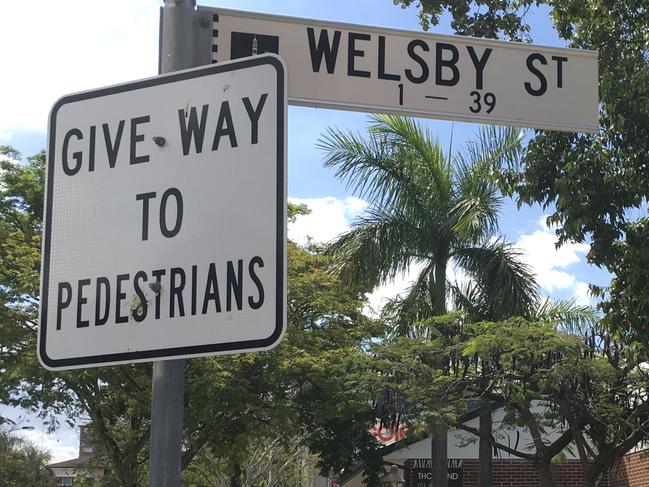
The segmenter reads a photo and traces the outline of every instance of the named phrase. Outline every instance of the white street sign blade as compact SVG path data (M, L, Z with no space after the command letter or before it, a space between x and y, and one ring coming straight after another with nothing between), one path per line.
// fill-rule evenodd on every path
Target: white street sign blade
M286 77L283 60L271 54L164 75L63 97L51 108L38 351L41 363L52 370L270 349L280 341L286 328Z
M598 128L598 74L597 53L592 51L546 47L529 44L463 37L321 21L215 8L199 7L213 14L213 61L220 62L257 53L273 52L283 56L290 73L288 95L290 104L368 112L375 112L566 131L596 132Z

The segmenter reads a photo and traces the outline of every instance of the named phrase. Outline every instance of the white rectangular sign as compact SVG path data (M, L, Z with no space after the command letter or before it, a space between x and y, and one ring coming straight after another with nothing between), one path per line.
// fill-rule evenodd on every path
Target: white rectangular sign
M53 107L50 116L45 223L38 350L41 363L50 370L268 349L279 343L286 326L286 76L283 61L273 54L156 77L63 97Z
M278 53L286 61L290 77L288 91L290 104L370 112L377 112L555 130L593 132L598 131L598 74L597 53L592 51L544 47L528 44L337 23L215 8L200 8L213 14L213 61L220 62L264 52Z

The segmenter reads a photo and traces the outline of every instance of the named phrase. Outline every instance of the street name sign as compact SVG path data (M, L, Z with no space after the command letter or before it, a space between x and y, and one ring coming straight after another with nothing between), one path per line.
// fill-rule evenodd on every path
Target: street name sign
M50 115L38 352L41 363L51 370L270 349L281 340L286 324L286 69L280 57L263 55L65 96L54 105Z
M214 63L265 52L277 53L286 61L290 75L288 91L289 103L296 105L396 114L483 123L491 123L551 130L592 132L598 131L598 72L597 53L593 51L548 47L522 43L433 34L205 7L198 8L212 13L213 21L212 49Z

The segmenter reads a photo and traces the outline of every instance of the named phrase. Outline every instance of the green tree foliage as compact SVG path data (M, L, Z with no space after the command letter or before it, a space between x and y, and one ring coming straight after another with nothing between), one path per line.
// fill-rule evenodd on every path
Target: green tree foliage
M94 477L94 474L78 470L76 471L77 475L74 479L74 487L117 487L120 485L114 478L112 474L107 474L97 478Z
M532 6L542 3L536 0L474 0L416 0L393 0L393 4L408 8L414 3L419 10L419 18L423 29L427 31L433 26L438 25L441 17L447 11L451 17L451 26L458 34L475 37L500 38L511 40L529 40L530 26L526 23L525 17Z
M527 315L537 297L537 288L526 265L522 263L514 249L498 238L498 213L501 197L489 171L496 164L514 164L521 153L520 133L512 129L484 129L478 138L452 158L445 155L440 144L413 119L395 116L374 116L365 139L356 134L330 129L319 144L325 155L325 165L335 169L337 177L344 181L361 197L367 198L370 204L365 216L356 221L351 231L343 235L328 248L341 274L353 283L371 289L418 264L423 268L407 295L388 306L387 314L394 325L393 336L416 336L420 331L415 323L445 314L451 290L457 301L484 319L497 319L514 315ZM435 395L436 403L426 402L428 412L436 411L427 421L432 443L432 477L435 485L446 485L446 414L452 414L454 410L444 396ZM449 287L447 273L451 264L463 270L472 278L472 284L462 289L458 286ZM446 373L447 355L436 354L438 372ZM422 338L431 339L432 328L427 328ZM435 329L435 333L445 333L443 326ZM423 399L407 396L409 402Z
M2 359L2 366L0 376L0 402L7 402L9 394L20 381L21 376L16 369L21 363L20 351L26 346L32 343L35 330L34 321L37 310L37 303L34 298L39 292L41 229L43 214L43 198L45 153L40 153L28 159L24 166L14 163L21 156L10 147L0 146L0 355Z
M649 439L649 401L646 394L647 379L646 356L638 348L624 339L596 326L585 313L582 318L581 334L566 333L565 328L574 327L579 310L561 305L552 309L545 305L533 321L517 318L496 322L470 322L464 313L452 313L419 323L419 328L428 330L425 335L403 337L378 345L373 349L379 369L392 371L386 378L394 396L402 401L401 410L413 433L430 421L429 417L443 414L449 423L482 439L480 430L461 422L458 413L467 399L482 398L505 410L504 431L525 428L531 433L532 443L518 445L500 440L498 431L489 434L488 441L491 446L534 464L545 487L556 486L551 465L570 451L580 458L588 487L595 487L626 453L640 442ZM439 363L439 356L449 358L442 369ZM562 316L569 317L569 327L563 321Z
M613 250L614 259L607 267L615 276L608 291L608 300L603 304L603 308L607 315L607 323L614 329L625 335L631 329L633 338L641 342L646 346L649 342L649 248L647 244L649 240L649 220L645 218L626 226L626 238L616 242Z
M270 438L255 438L249 445L249 453L241 464L241 485L245 487L279 487L287 485L298 485L306 483L315 475L317 458L306 450L302 437L287 434L282 437ZM216 455L208 448L203 448L194 461L183 474L182 485L188 487L230 487L231 476L227 462L222 458Z
M571 432L567 432L551 444L546 441L544 428L554 429L560 422L552 411L543 409L539 412L536 403L546 399L538 384L547 378L548 357L564 348L577 347L575 339L555 331L551 323L531 323L517 317L503 322L469 322L464 313L457 312L421 322L418 328L427 330L426 337L419 336L401 337L396 341L379 346L375 351L384 368L392 370L393 388L408 400L403 416L413 430L429 421L428 416L443 414L450 425L470 432L491 447L495 447L519 457L535 462L545 487L553 486L550 463L572 440ZM484 436L478 428L470 427L463 423L461 413L465 411L466 400L479 398L499 407L505 407L509 412L505 420L510 426L528 428L537 440L529 451L498 442L491 432ZM440 368L439 357L447 357Z
M461 385L469 395L487 397L495 404L505 407L509 414L506 420L511 426L526 427L532 437L532 452L526 452L500 444L495 446L516 456L533 462L545 487L553 486L554 482L550 466L554 458L561 454L573 439L572 430L561 427L563 420L548 401L549 390L545 385L552 373L552 369L562 358L579 354L579 341L575 337L557 331L553 322L530 322L520 319L511 319L503 323L482 322L471 325L470 337L462 348L462 354L468 362L469 367ZM552 440L548 439L548 432L558 428L560 434Z
M347 469L375 451L375 441L368 430L374 417L371 407L372 393L366 388L369 358L364 349L370 338L382 332L381 326L361 313L363 303L362 294L343 285L338 278L329 272L330 259L315 251L308 251L289 242L289 260L288 331L282 343L270 352L203 360L211 368L203 374L206 401L211 401L212 405L203 409L206 415L202 420L203 430L210 429L207 445L210 458L218 463L232 485L242 485L251 459L263 440L269 444L278 440L278 448L290 449L293 438L300 437L299 445L318 455L318 467L325 472ZM227 414L227 421L215 421L214 414Z
M631 334L612 333L609 328L600 323L583 329L583 334L580 338L581 354L568 356L555 366L547 379L548 395L561 416L573 432L573 443L580 457L588 487L596 487L606 473L616 466L625 454L649 438L649 401L645 390L649 376L646 369L647 357L646 349L637 345Z
M523 164L503 168L503 186L518 196L519 203L537 203L556 208L549 220L558 225L557 233L562 241L589 241L591 245L588 260L607 269L614 275L611 299L603 306L613 327L635 329L635 338L647 344L645 294L635 294L641 281L646 281L649 272L644 260L641 239L625 237L640 234L647 224L646 217L637 218L645 209L649 188L649 65L646 19L649 14L649 2L645 0L618 2L603 0L546 0L537 2L512 0L488 2L465 0L447 1L429 0L418 3L424 27L439 20L441 13L449 9L453 18L453 26L458 33L490 37L525 37L530 30L523 15L533 4L547 4L558 35L572 47L599 50L600 131L595 135L548 132L539 131L531 141ZM629 286L629 268L635 268L634 284ZM619 291L623 289L635 295L622 298ZM411 4L411 0L394 0L405 7Z
M0 432L0 487L22 487L26 486L41 487L56 487L56 479L45 467L49 459L49 455L39 450L33 445L17 438L8 433Z
M324 469L348 467L375 448L369 429L371 421L370 395L359 387L367 358L363 348L367 341L383 330L362 314L363 298L360 290L344 286L339 279L328 272L329 260L315 248L307 251L289 242L288 332L282 344L271 352L189 360L186 365L183 469L187 468L204 446L223 461L235 482L241 482L241 467L262 439L279 439L286 444L298 432L304 447L320 454L320 466ZM36 344L45 158L43 152L19 164L20 154L3 146L0 180L0 402L28 409L48 418L52 427L56 428L60 415L92 421L92 429L107 464L121 487L134 487L146 484L151 388L151 364L142 364L95 368L53 373L42 368L36 358ZM305 207L290 205L291 217L308 212Z
M291 359L291 379L295 387L294 404L307 437L307 443L311 450L319 454L324 471L349 468L361 458L372 453L375 445L368 428L374 421L370 405L374 395L366 387L369 358L365 350L371 338L383 335L383 325L362 315L364 300L361 290L345 286L336 275L330 273L331 259L318 253L307 252L291 245L295 250L293 259L289 264L289 275L293 275L294 287L289 292L289 322L293 335L287 338L285 352Z
M490 392L496 400L510 409L533 434L536 452L530 459L536 464L542 476L548 476L550 456L555 455L570 442L572 450L580 456L588 487L595 487L602 478L623 456L640 442L648 439L649 413L649 402L646 395L647 374L645 369L646 356L623 338L597 326L585 327L583 335L571 335L557 332L546 323L514 323L504 328L498 325L492 329L498 333L481 330L464 351L465 355L487 356L496 367L489 368L489 380L494 385ZM564 424L563 433L552 446L537 441L535 431L543 433L544 428L555 428ZM528 407L530 399L545 405L547 409L541 417L533 415Z
M330 129L319 144L325 154L325 165L334 169L338 178L346 182L358 196L367 198L370 204L366 214L354 222L352 230L340 237L328 249L342 274L351 282L372 288L419 264L424 267L407 296L393 308L394 314L407 316L410 321L446 313L449 291L462 291L458 288L448 289L447 271L452 264L465 271L475 283L467 292L477 312L492 317L526 315L536 301L537 289L529 270L512 247L498 238L498 213L502 199L495 184L489 177L489 170L495 164L513 163L521 153L520 133L512 129L484 129L478 138L452 158L445 155L440 144L414 120L395 116L373 116L366 140L355 134Z

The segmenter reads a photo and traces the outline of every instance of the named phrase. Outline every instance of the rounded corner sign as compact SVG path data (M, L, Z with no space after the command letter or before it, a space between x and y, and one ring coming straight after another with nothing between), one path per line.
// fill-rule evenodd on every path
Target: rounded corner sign
M289 103L296 105L392 114L480 123L491 123L540 129L597 133L598 129L598 54L594 51L542 46L524 43L438 34L232 10L215 7L199 7L213 15L212 58L219 62L248 56L254 52L273 52L282 56L290 70Z
M281 341L286 325L286 69L279 56L263 55L65 96L55 103L50 118L38 347L38 357L44 367L55 370L270 349Z

